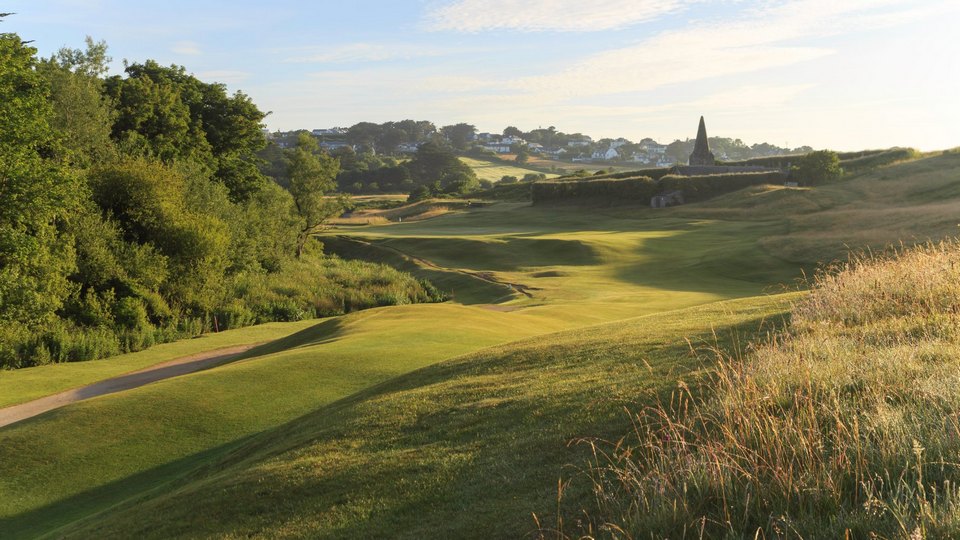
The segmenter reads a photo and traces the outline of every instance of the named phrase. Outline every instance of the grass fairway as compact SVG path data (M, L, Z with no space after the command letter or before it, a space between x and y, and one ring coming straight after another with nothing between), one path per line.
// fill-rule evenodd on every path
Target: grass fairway
M528 173L542 174L540 171L528 168L524 168L522 165L507 165L502 163L466 157L460 157L459 159L472 168L480 180L488 180L493 182L497 182L504 176L513 176L521 180ZM549 179L558 176L557 174L552 174L544 173Z
M622 405L639 406L675 387L677 378L703 366L688 354L685 338L701 342L755 331L762 320L778 320L784 297L771 297L818 261L841 253L836 246L895 242L912 222L917 240L956 229L960 156L943 156L882 169L843 183L814 190L752 189L702 204L658 211L637 207L536 207L508 202L420 221L337 230L354 254L389 259L452 292L457 303L382 308L324 320L247 355L249 360L69 406L0 430L0 537L22 538L70 533L80 537L202 535L236 537L517 536L533 529L532 511L548 523L555 510L556 486L566 464L583 462L585 449L565 445L580 436L619 437L628 428Z
M447 270L483 276L500 283L511 284L522 293L504 303L512 308L548 313L557 318L577 318L589 324L701 304L707 302L765 293L774 284L792 283L800 274L797 264L789 264L759 248L759 240L766 234L785 231L779 222L682 219L644 209L627 209L531 207L524 203L504 203L487 208L430 221L367 228L342 232L384 250L397 251L427 260ZM459 291L452 289L454 299Z
M401 374L478 349L572 326L567 322L527 313L502 313L487 309L447 304L374 309L324 321L262 349L249 352L250 360L71 405L0 430L0 527L9 537L33 537L145 491L157 488L232 450L238 441Z
M692 356L684 336L709 346L737 335L742 339L759 329L763 321L778 322L789 296L756 298L715 304L520 341L422 369L358 393L253 438L188 483L172 486L148 499L129 503L105 520L99 519L59 533L78 538L123 535L157 538L185 535L224 535L229 537L420 538L519 538L534 529L533 511L547 523L555 519L556 481L575 472L564 465L586 463L588 447L567 445L576 437L617 437L630 426L623 406L639 406L652 396L669 394L679 376L693 383L701 361Z
M0 370L0 408L16 404L134 371L165 361L202 352L239 345L252 344L276 340L316 324L316 321L301 321L289 323L268 323L251 327L208 334L195 338L155 346L146 350L101 360L72 363L61 363L16 370Z

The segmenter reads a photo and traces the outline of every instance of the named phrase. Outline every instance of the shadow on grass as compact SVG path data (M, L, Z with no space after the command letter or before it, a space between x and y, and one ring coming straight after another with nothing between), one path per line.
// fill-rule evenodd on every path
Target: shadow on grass
M358 392L270 430L120 480L1 522L0 527L14 538L30 537L118 504L114 532L139 533L166 535L197 533L196 526L212 534L264 534L293 516L325 515L310 523L326 523L324 534L338 537L419 536L471 536L516 537L533 530L532 511L548 520L556 514L557 479L570 477L589 458L587 448L569 443L580 436L616 440L631 428L628 412L669 396L680 377L693 382L706 361L692 356L683 334L634 332L644 318L613 326L613 334L582 330L560 344L539 347L526 341L417 370ZM715 332L700 331L690 341L728 347L778 323L757 316ZM329 464L321 474L298 474L294 482L283 474L283 464L301 457ZM589 490L578 484L565 494L563 512L572 512L589 499ZM361 518L329 518L350 501L374 501ZM426 395L431 406L410 415L409 400ZM346 456L324 456L324 444L353 449ZM291 451L268 468L249 472L252 467ZM96 518L86 524L96 528Z

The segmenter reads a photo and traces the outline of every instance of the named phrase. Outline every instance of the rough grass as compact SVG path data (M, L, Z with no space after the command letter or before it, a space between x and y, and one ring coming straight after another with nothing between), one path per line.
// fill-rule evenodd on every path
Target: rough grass
M718 372L707 385L691 390L683 387L664 403L642 409L635 417L633 431L614 445L596 444L591 474L597 503L582 531L603 536L701 538L757 537L770 538L952 538L960 534L960 490L960 421L960 243L947 243L910 250L898 257L863 257L817 279L812 292L794 304L789 331L773 336L744 357L720 355Z

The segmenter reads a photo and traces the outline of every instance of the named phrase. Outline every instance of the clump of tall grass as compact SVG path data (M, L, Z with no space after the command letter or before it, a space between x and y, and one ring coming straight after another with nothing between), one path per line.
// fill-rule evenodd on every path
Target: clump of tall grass
M595 497L586 527L590 535L641 538L942 538L960 536L960 286L960 244L952 242L912 249L893 256L864 256L816 278L812 291L793 307L790 326L738 357L717 352L718 365L711 379L693 389L681 386L669 399L634 414L634 431L615 444L591 442L594 459L588 470Z

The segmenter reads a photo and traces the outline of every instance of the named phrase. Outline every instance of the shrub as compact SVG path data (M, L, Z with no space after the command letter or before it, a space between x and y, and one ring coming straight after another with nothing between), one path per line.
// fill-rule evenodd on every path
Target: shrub
M817 185L839 179L843 174L838 154L828 150L823 150L810 153L799 159L791 169L791 177L806 185Z

